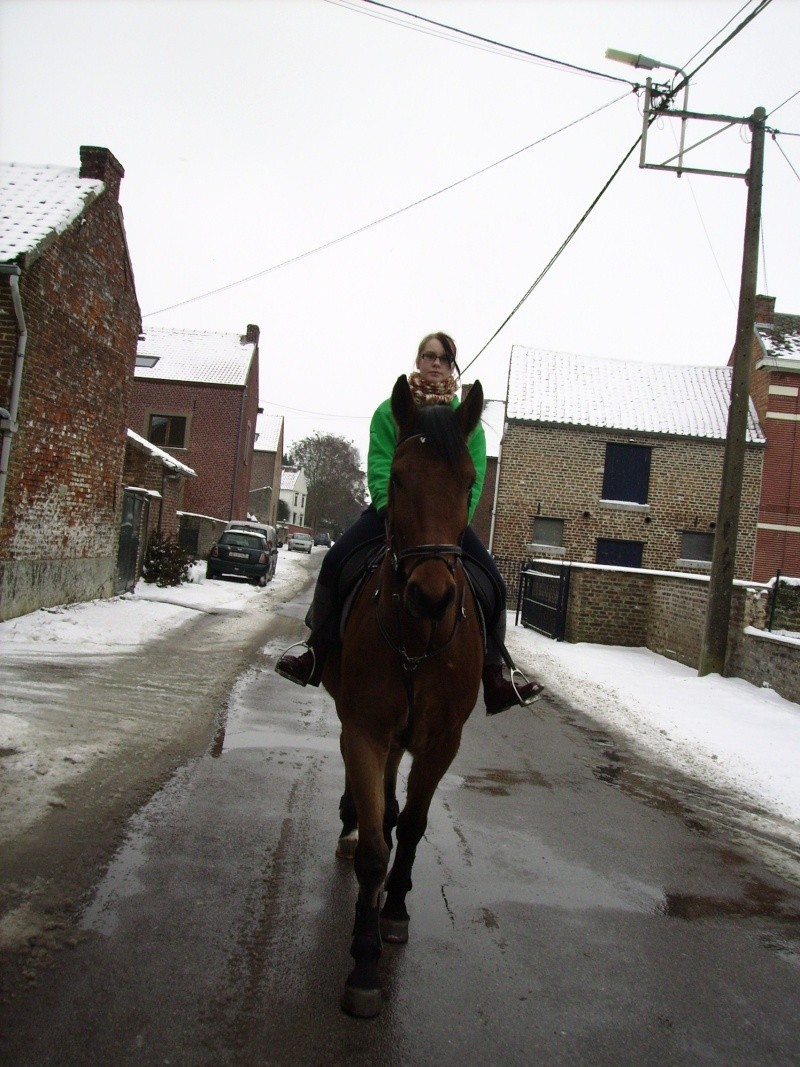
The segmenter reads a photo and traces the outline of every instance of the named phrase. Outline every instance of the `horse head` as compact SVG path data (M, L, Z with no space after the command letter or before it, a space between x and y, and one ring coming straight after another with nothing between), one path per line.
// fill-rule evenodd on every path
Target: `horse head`
M391 470L388 511L388 530L395 571L404 585L403 603L413 617L437 621L442 619L455 600L456 591L455 566L461 553L460 542L467 525L471 491L475 481L475 471L466 442L479 422L483 408L483 392L480 382L475 382L461 405L455 410L448 405L415 405L406 377L402 375L395 384L391 399L392 411L399 433Z

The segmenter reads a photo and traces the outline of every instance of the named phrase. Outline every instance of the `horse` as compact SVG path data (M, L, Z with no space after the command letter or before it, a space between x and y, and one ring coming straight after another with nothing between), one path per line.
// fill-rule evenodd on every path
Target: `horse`
M339 648L329 656L321 681L334 700L341 725L340 745L345 767L345 800L354 808L349 828L358 827L353 859L359 889L350 952L355 964L345 983L341 1006L350 1016L373 1017L380 1012L382 997L377 968L383 941L403 943L408 939L409 917L405 903L418 844L424 834L433 794L459 749L462 729L477 701L483 666L484 638L478 607L462 563L461 537L466 527L475 473L466 442L483 414L483 390L476 381L459 407L415 405L406 377L398 378L390 400L399 435L391 469L386 524L386 553L366 580L351 609ZM405 751L412 756L404 807L400 813L396 797L397 772ZM396 854L387 879L393 829L396 833ZM349 816L342 814L345 832Z

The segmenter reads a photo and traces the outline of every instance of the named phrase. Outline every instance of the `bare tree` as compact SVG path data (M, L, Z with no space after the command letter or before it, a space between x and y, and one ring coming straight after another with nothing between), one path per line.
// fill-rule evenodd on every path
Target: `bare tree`
M315 530L328 530L336 537L356 519L365 506L365 474L360 468L360 456L353 443L337 435L316 433L295 443L289 451L289 461L293 467L303 468L307 483L306 524Z

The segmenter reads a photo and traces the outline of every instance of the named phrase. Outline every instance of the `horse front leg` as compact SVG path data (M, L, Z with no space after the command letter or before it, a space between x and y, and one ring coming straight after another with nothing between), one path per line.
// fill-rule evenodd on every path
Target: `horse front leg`
M381 1010L381 991L378 979L378 963L381 953L380 918L380 899L388 868L389 850L384 837L384 775L389 748L355 731L342 729L342 750L345 760L347 782L358 818L358 839L354 856L354 867L359 887L350 953L354 961L354 967L346 981L341 1004L346 1013L360 1017L373 1017Z
M336 856L343 859L353 860L358 839L358 819L355 804L350 789L349 783L345 775L345 788L339 803L339 814L342 825L336 848Z
M394 943L405 943L408 939L409 916L404 902L412 887L411 875L418 844L425 832L430 805L436 788L452 762L459 748L461 731L448 738L436 748L414 757L409 775L406 802L398 820L396 831L397 847L391 872L386 883L386 899L381 913L380 928L383 941Z

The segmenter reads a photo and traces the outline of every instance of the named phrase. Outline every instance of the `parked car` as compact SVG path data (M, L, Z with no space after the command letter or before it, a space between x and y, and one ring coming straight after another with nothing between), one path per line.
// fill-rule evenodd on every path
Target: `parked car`
M287 549L291 551L304 551L310 554L313 546L313 542L310 534L302 532L290 533L287 542Z
M332 543L330 533L323 531L319 531L314 538L314 546L320 546L331 547Z
M206 577L210 579L218 577L231 576L245 578L261 586L265 586L273 574L272 557L266 538L260 532L247 530L231 529L222 533L217 542L212 545L207 562Z
M243 530L262 534L267 541L269 547L271 560L271 569L267 581L271 580L275 573L277 565L279 544L276 528L272 525L260 523L254 520L232 520L226 525L226 530Z

